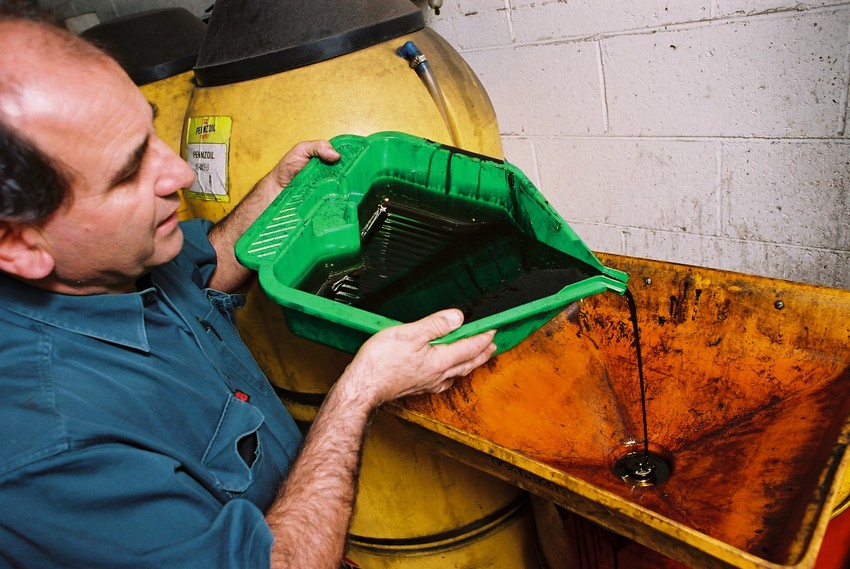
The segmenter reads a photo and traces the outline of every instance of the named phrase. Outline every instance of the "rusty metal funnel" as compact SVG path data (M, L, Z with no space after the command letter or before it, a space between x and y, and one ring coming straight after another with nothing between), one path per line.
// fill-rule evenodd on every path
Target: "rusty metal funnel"
M597 295L568 310L511 351L500 356L444 394L410 399L392 410L420 427L419 434L457 457L496 474L585 517L692 567L812 567L832 510L844 498L837 492L847 467L848 417L850 410L850 292L699 268L600 254L602 261L630 274L630 287L636 299L645 366L649 447L670 468L668 479L647 485L618 476L615 466L629 453L643 448L643 428L632 330L625 301L616 295Z

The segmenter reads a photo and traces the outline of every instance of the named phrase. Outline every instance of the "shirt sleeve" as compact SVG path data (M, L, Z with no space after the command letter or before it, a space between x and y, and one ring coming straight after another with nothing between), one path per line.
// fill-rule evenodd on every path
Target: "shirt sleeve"
M0 567L132 567L197 569L268 568L273 538L262 512L248 500L234 499L223 505L172 458L127 445L110 444L94 446L42 460L15 473L0 485Z

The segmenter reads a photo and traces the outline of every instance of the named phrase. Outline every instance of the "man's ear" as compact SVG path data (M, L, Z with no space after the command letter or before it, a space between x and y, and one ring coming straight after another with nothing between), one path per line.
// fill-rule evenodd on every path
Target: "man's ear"
M38 280L47 277L54 269L55 261L52 255L45 246L41 233L37 227L30 225L0 220L0 271L27 280Z

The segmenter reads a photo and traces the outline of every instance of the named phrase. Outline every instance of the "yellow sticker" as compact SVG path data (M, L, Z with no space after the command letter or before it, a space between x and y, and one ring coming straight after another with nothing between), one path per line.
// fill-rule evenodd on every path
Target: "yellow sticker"
M232 124L232 119L228 116L190 117L187 132L187 161L196 173L195 181L186 193L189 198L207 201L230 202L227 171L228 165L228 153Z

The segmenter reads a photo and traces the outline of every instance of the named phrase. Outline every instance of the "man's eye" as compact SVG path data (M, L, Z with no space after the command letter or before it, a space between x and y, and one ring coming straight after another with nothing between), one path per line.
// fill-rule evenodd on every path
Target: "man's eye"
M117 181L116 186L127 184L133 182L137 177L139 173L140 168L136 168L125 175Z
M134 152L127 162L120 168L113 179L114 180L112 186L120 186L135 181L141 169L148 151L150 139L148 137L140 146L136 148Z

